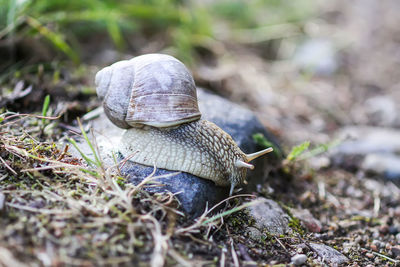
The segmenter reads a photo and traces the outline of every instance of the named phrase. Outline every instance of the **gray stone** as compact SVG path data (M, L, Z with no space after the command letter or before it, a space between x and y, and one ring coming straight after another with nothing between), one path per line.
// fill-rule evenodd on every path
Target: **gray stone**
M339 133L340 138L346 138L348 139L335 149L332 150L331 157L333 164L352 169L360 169L370 173L378 174L391 181L400 182L400 156L397 155L400 153L400 131L395 129L372 127L358 127L347 127Z
M252 226L246 228L246 230L247 236L254 241L259 242L261 241L264 235L261 231L254 227L250 227Z
M396 239L399 244L400 242L400 234L399 232L396 236Z
M251 111L218 96L207 92L201 89L198 89L199 108L202 113L202 118L212 121L232 136L241 149L246 153L251 153L263 149L253 140L252 135L257 133L261 133L270 141L274 144L275 149L280 149L276 141L265 129L259 121ZM229 195L229 188L216 186L212 181L200 178L190 174L181 172L177 174L173 171L157 169L155 175L160 176L170 175L167 177L158 178L157 181L164 185L146 189L152 192L164 192L167 190L177 195L179 201L184 212L190 217L196 217L201 215L205 211L206 207L210 208ZM102 160L106 166L110 166L115 165L115 159L118 154L117 147L124 130L116 127L102 113L99 117L90 122L93 126L97 145L99 149ZM278 158L275 153L270 154L258 159L253 162L256 168L248 173L249 182L247 186L248 190L254 189L257 183L262 182L267 168L267 164L273 166L272 162L276 162ZM121 172L128 177L130 182L137 184L153 172L153 167L145 166L128 161L121 166ZM88 156L93 158L93 155L86 143L80 139L80 149ZM75 151L75 154L79 156L79 152ZM119 154L119 161L123 160ZM253 179L256 177L260 179Z
M323 244L314 243L310 243L311 248L316 252L323 262L330 264L330 266L337 266L345 263L348 262L348 258L336 250L335 249Z
M390 180L400 180L400 156L392 154L378 154L372 153L374 154L369 154L365 156L365 157L361 163L361 169L370 172L383 175L385 177Z
M262 201L259 204L251 206L245 209L249 217L255 221L253 226L262 232L266 231L271 234L277 235L281 235L287 233L291 230L289 226L290 217L288 215L276 202L270 199L261 198L257 199Z
M327 39L317 38L313 39L309 39L301 45L300 45L294 56L293 62L299 67L307 71L311 71L317 74L322 75L330 75L335 72L338 66L335 49L331 41Z
M342 143L333 151L336 153L349 154L359 154L364 155L370 153L396 153L400 152L400 131L395 129L383 128L378 127L356 126L353 126L345 128L338 133L340 139L348 139Z
M379 96L374 96L367 99L364 104L364 108L367 114L368 120L368 124L373 125L387 127L394 126L398 117L398 113L396 101L393 98L393 96L387 95L377 95Z
M161 193L169 191L175 194L187 216L193 218L200 216L207 208L209 209L229 195L229 187L220 187L215 185L212 181L200 178L185 172L177 172L161 169L156 169L154 176L168 176L155 179L162 185L148 188L146 190L153 193ZM129 181L136 185L153 172L154 168L127 161L120 169L125 176L129 177Z
M304 264L307 260L307 256L304 254L298 254L294 255L291 259L291 263L297 266L300 265Z
M321 232L322 228L322 225L320 221L315 218L314 217L309 210L303 209L292 209L290 210L294 217L295 217L300 220L302 226L306 228L308 231L312 232L317 233Z

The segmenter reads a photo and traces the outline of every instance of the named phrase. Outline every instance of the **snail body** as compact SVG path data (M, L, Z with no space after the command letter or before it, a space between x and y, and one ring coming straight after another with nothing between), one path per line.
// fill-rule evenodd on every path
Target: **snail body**
M120 153L134 162L144 165L170 170L187 172L196 176L214 181L217 186L231 186L231 195L234 187L244 181L246 176L246 170L255 168L249 162L255 158L272 151L270 148L251 154L246 154L242 152L230 135L211 122L200 119L201 115L198 108L197 101L196 88L191 74L181 62L170 56L159 54L150 54L136 57L131 60L118 62L98 72L96 79L97 93L103 101L103 106L106 114L113 123L119 127L127 129L122 138L119 149Z

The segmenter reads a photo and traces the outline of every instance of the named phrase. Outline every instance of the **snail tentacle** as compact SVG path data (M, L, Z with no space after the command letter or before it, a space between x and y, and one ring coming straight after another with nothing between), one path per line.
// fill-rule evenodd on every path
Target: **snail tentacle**
M254 165L250 164L240 160L238 160L235 162L235 166L239 168L247 168L252 170L254 169Z
M248 162L249 162L265 154L269 153L273 151L273 148L271 147L268 148L254 153L248 154L246 154L246 158Z

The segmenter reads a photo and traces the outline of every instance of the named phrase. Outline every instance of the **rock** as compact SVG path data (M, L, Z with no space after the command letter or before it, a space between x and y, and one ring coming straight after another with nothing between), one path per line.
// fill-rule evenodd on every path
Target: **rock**
M399 232L399 228L396 226L390 226L388 229L389 234L393 235L397 235Z
M398 109L397 111L396 103L392 96L388 95L380 95L374 96L369 98L365 101L364 108L367 114L369 122L368 124L373 125L387 127L393 126L397 119Z
M393 180L395 181L400 179L400 156L392 154L373 154L375 153L366 155L360 166L365 171L373 173L382 175L389 180Z
M368 252L364 255L367 255L365 256L371 259L374 258L374 254L369 252Z
M343 251L344 253L348 253L356 246L355 243L356 242L345 242L341 245L343 246Z
M352 139L345 141L339 146L331 151L332 164L343 166L342 167L356 170L361 169L368 172L384 176L385 178L396 182L400 182L400 156L397 155L400 153L400 131L392 129L373 127L360 127L355 126L351 127L347 127L339 133L340 138L349 137Z
M294 217L298 218L300 221L303 227L307 229L308 231L312 232L317 233L321 232L322 226L321 222L313 217L309 210L301 209L292 209L291 211Z
M391 251L393 255L393 257L397 259L398 258L400 258L400 246L395 246L391 248Z
M289 224L290 218L286 212L274 201L270 199L260 198L258 200L262 201L259 204L251 206L245 209L250 219L254 220L254 224L253 226L262 232L266 231L271 234L277 235L281 235L287 233L291 230L288 224Z
M257 228L253 227L249 226L251 227L247 227L246 232L248 237L254 241L259 242L261 240L262 240L264 234L259 230Z
M376 127L358 126L349 126L351 127L346 127L342 130L338 134L340 138L349 138L349 140L342 142L340 146L333 150L336 154L337 153L352 155L356 154L365 155L371 153L396 153L400 152L400 131L393 129Z
M291 259L291 263L297 266L300 265L304 264L307 260L307 256L304 254L298 254L294 255Z
M383 243L381 241L377 240L373 240L372 242L372 246L373 245L376 247L376 251L383 247Z
M228 196L229 192L229 188L216 186L213 181L199 178L193 175L183 172L172 172L168 170L160 169L156 169L154 176L167 176L154 180L158 182L162 185L156 187L148 188L146 190L153 193L160 193L168 191L175 194L187 216L193 218L200 216L207 208L209 209L216 204ZM120 170L125 175L129 177L129 182L136 184L140 183L143 179L151 174L155 169L128 161L127 161ZM176 173L176 175L170 175Z
M331 266L337 266L345 263L348 262L348 258L336 250L326 245L322 244L314 243L310 243L311 248L316 252L321 259L322 260L327 263Z
M218 96L207 92L201 89L198 89L199 108L202 113L202 118L212 121L232 136L241 149L246 153L250 153L262 149L252 138L253 134L260 133L264 135L268 140L274 144L275 149L280 149L275 140L265 129L251 111ZM158 178L157 181L164 185L146 189L152 192L164 192L167 190L177 195L179 201L184 212L190 217L196 217L201 215L205 211L206 207L210 208L229 195L229 187L218 187L211 181L186 173L177 173L173 171L157 169L154 176L167 175L169 177ZM97 118L91 122L96 134L96 142L105 166L110 166L115 165L114 158L118 153L117 149L119 142L124 130L118 128L111 123L103 113ZM153 167L144 166L128 161L121 166L121 172L128 177L129 181L136 184L153 172ZM247 188L251 191L261 179L252 179L256 177L263 178L266 171L266 164L271 164L272 160L278 158L272 153L254 161L255 171L248 171L249 182ZM81 150L88 156L93 158L93 154L87 144L81 140L79 145ZM123 160L124 157L120 155L119 160ZM79 155L75 150L75 155Z
M336 70L338 66L335 49L331 41L327 39L317 38L307 40L301 45L295 54L293 60L295 64L306 71L311 71L314 73L321 75L329 75L333 74Z

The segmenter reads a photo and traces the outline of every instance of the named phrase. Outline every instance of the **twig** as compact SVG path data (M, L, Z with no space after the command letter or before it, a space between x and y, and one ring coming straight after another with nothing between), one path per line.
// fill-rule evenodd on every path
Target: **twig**
M61 160L66 154L69 148L68 144L66 144L63 151L56 160L57 161L61 161Z
M62 164L58 164L60 165L51 165L42 167L32 168L21 170L21 172L26 172L39 171L52 169L61 168L76 168L80 169L83 167L78 165Z
M232 238L230 238L231 248L231 253L233 261L235 267L239 267L239 262L237 254L234 248L234 243Z
M172 248L171 247L168 251L168 254L179 263L179 265L183 266L187 266L189 267L194 265L192 264L188 261L187 261Z
M4 160L1 156L0 159L0 161L4 164L6 168L10 170L14 175L17 175L17 172L10 167Z
M61 214L68 215L74 214L74 212L66 210L57 210L45 209L41 208L41 209L25 206L24 206L17 204L10 203L6 203L6 205L11 207L14 208L27 211L36 213L49 214Z
M396 264L399 263L400 263L400 261L398 260L393 259L387 256L377 252L371 251L369 251L373 253L371 254L374 254L390 261Z
M287 254L288 252L288 251L286 247L285 248L284 244L279 240L280 239L275 236L274 237L275 239L285 251Z
M226 249L224 246L221 250L220 265L220 267L225 267L225 255Z

